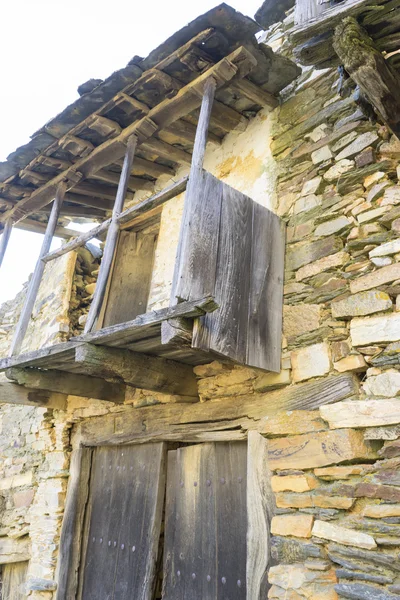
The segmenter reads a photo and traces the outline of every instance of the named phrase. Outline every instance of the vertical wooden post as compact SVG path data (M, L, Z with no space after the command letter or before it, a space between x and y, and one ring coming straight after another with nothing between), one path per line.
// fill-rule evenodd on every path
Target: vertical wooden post
M196 133L192 157L190 178L196 172L201 171L203 167L205 153L209 126L213 104L216 88L216 82L214 78L210 77L205 84L201 108Z
M29 286L26 299L22 311L13 339L10 352L11 356L15 355L19 353L27 330L40 285L45 267L45 263L41 260L49 251L57 224L58 218L67 188L67 183L61 182L58 187L51 211L38 260L31 280Z
M119 226L118 217L122 210L124 205L128 184L129 178L132 168L135 151L137 143L137 137L133 134L128 140L126 152L115 201L111 222L108 231L103 255L95 291L85 328L85 333L91 332L97 321L102 306L114 256L118 239L119 231Z
M13 223L11 219L8 219L5 224L0 240L0 267L1 267L6 251L11 233Z

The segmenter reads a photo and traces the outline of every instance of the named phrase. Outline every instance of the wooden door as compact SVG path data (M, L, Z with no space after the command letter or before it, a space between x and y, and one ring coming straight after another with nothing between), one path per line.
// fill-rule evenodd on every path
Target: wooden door
M17 563L11 563L3 566L1 574L2 584L0 594L1 600L25 600L27 597L25 591L26 578L29 562L19 562Z
M246 488L247 484L247 442L227 443L209 443L182 448L168 453L167 497L166 504L163 600L246 600L247 514Z
M151 600L152 596L164 498L165 476L164 462L165 456L164 443L139 446L103 447L94 450L93 455L88 502L86 511L80 579L78 598L82 600Z

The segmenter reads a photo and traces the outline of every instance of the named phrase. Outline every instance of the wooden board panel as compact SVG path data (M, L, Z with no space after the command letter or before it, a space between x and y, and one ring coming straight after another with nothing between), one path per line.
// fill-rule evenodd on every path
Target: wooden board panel
M152 596L155 569L161 524L161 518L164 496L165 472L164 465L165 453L164 444L153 444L139 447L99 448L94 453L87 514L86 532L87 544L82 573L81 600L132 600L150 600Z
M153 234L146 234L124 231L120 233L117 251L110 283L110 288L107 296L105 312L102 327L108 326L129 321L146 312L149 292L157 237Z
M164 589L164 600L244 600L246 596L246 535L247 529L246 506L246 442L233 443L205 444L178 449L169 453L165 532Z
M5 565L2 569L2 583L1 596L2 600L25 600L27 597L25 593L25 586L28 567L29 562L19 562Z
M253 201L252 249L248 322L247 353L246 363L250 366L279 372L281 367L282 313L283 307L283 287L285 244L284 225L280 218L264 207Z
M240 363L246 363L250 274L252 225L253 217L253 201L224 183L219 239L215 291L215 296L220 306L219 310L213 315L199 319L194 329L193 346L205 350L212 350Z
M185 197L184 210L171 295L171 304L176 304L177 300L190 300L214 293L217 264L219 229L222 199L223 183L206 171L202 171L190 179Z

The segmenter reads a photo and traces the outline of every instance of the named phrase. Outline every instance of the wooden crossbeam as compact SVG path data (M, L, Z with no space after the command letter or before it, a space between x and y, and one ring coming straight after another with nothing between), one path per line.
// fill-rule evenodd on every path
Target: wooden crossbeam
M90 344L84 344L77 347L75 351L75 370L79 367L80 371L88 375L103 378L117 378L135 387L196 398L198 396L197 383L191 366L170 360L115 348L107 348L103 346L97 346Z
M42 390L21 386L14 383L0 381L0 404L9 404L35 406L39 406L64 410L66 409L67 401L67 395L63 393L56 393L46 390Z
M154 186L152 182L138 177L134 177L130 176L128 180L128 188L131 190L137 190L152 191ZM120 174L111 172L104 169L101 169L94 174L92 178L102 181L116 185L118 185L120 177Z
M118 220L121 228L127 228L140 216L149 213L174 197L185 191L189 177L187 175L175 183L136 205L125 210L119 215ZM103 233L108 230L112 219L108 219L89 231L78 236L60 248L48 254L41 259L46 263L57 258L75 249L85 245L89 241L99 236Z
M263 107L270 107L271 109L276 108L279 104L277 97L264 90L260 87L254 84L250 81L246 79L242 79L235 82L231 87L232 89L237 91L244 95L253 102Z
M245 47L240 47L197 78L185 86L174 96L166 99L149 111L148 115L136 121L123 130L119 136L105 142L96 148L87 156L78 160L73 166L52 179L42 187L34 191L30 196L19 201L15 206L0 217L0 222L5 222L8 218L12 217L14 221L19 221L50 202L54 197L58 184L63 181L67 181L68 190L73 187L72 182L76 185L76 174L80 173L87 178L100 169L112 163L125 154L126 144L132 134L137 135L139 142L143 142L157 131L169 125L193 111L200 105L204 86L209 77L214 77L217 82L217 87L221 87L233 79L245 77L257 64L256 58Z
M47 370L45 371L37 369L10 368L6 372L7 378L26 388L34 390L45 390L64 394L109 401L116 403L123 403L125 399L125 386L118 383L113 383L94 377L77 374L73 374L57 370Z
M41 260L49 251L55 230L67 187L65 183L60 183L58 187L44 237L38 261L37 261L34 272L29 284L27 295L11 345L10 354L14 355L19 353L21 349L24 337L26 333L42 278L45 266L45 263Z
M111 220L108 230L106 242L94 295L90 308L85 328L85 332L90 332L93 328L97 321L105 295L108 280L111 270L117 244L118 236L120 227L117 219L122 211L126 196L127 189L137 143L137 137L133 134L128 142L126 152L119 183Z

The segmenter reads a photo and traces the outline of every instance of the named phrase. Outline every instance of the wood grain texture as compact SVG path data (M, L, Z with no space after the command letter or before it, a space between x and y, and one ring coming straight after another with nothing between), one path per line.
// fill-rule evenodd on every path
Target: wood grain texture
M242 364L246 364L250 279L252 216L253 202L247 197L223 183L223 195L222 199L215 290L215 297L220 300L220 307L217 313L209 318L207 315L196 323L193 336L193 347L205 350L212 350Z
M247 478L247 564L246 568L247 586L247 600L262 600L267 597L268 588L267 573L271 555L270 538L270 526L275 507L275 497L271 485L271 474L268 468L268 443L258 432L250 431L248 435Z
M154 586L155 565L157 558L165 484L165 448L163 444L152 444L139 447L119 448L99 448L94 452L88 504L88 517L86 521L86 536L88 541L81 572L82 582L81 600L97 600L101 598L118 598L118 600L151 600Z
M251 243L252 243L251 254L249 301L246 363L251 366L280 373L281 365L283 290L283 285L285 250L285 235L284 224L280 218L264 207L253 201L253 217Z
M205 600L226 599L239 600L246 598L245 583L246 557L246 442L221 444L203 444L169 452L168 464L165 536L164 585L164 600Z
M311 19L315 19L319 17L324 11L327 6L318 0L296 0L295 9L295 25L302 25L309 22Z
M197 384L192 367L174 361L121 349L100 347L90 344L84 344L76 348L74 371L106 379L116 379L136 387L173 394L179 394L196 398L198 395Z
M123 403L125 399L125 386L120 384L108 382L94 377L76 374L71 374L56 370L48 370L11 368L6 371L7 378L18 383L21 386L35 390L55 392L64 395L72 395L109 401L117 403Z
M235 440L246 437L248 430L260 430L268 436L268 417L280 412L295 410L314 410L323 405L350 398L359 393L359 384L355 375L347 374L327 377L323 380L302 384L255 396L240 396L234 404L230 397L204 403L184 404L169 404L161 406L147 407L125 412L121 414L95 417L79 425L77 438L83 445L94 446L103 444L136 443L158 440L194 442L216 439Z
M171 293L171 305L175 304L179 301L188 301L208 294L213 295L215 290L219 236L219 229L221 212L223 183L205 171L200 171L191 179L186 193L176 262Z
M128 141L124 162L121 174L114 206L110 225L108 229L106 242L94 295L89 311L85 327L85 332L90 332L95 326L101 310L114 258L119 232L119 224L117 219L122 211L124 205L129 179L129 175L132 168L133 161L137 143L137 137L133 134Z
M57 586L56 600L75 599L78 587L78 573L81 555L81 538L83 533L85 512L89 491L89 483L93 449L81 448L72 452L71 456L70 469L64 514L61 533L56 576Z
M20 562L6 565L2 568L2 583L1 596L2 600L26 600L27 596L25 592L25 586L29 562Z
M102 327L130 321L137 316L146 312L151 280L157 238L156 234L147 234L132 232L120 232L113 268L110 277L110 288L107 294L106 305Z
M50 391L26 387L10 382L0 381L0 404L4 403L9 404L33 406L41 406L49 408L55 408L63 411L67 405L67 395L64 393L54 393Z

